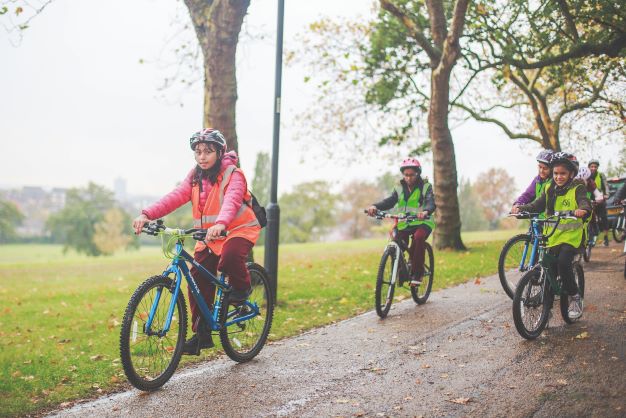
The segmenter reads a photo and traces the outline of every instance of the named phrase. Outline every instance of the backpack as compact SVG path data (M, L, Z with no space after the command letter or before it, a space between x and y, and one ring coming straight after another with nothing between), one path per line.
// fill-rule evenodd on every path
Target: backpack
M253 211L255 215L257 220L263 229L267 224L267 218L266 211L265 207L261 206L258 201L254 194L250 190L251 199L245 202Z

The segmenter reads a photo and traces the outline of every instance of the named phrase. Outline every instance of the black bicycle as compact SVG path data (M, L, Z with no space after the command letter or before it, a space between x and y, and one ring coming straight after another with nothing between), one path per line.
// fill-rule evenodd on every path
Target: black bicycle
M561 315L566 323L572 323L579 319L570 315L571 296L566 295L562 290L561 278L554 270L557 258L546 251L547 240L555 233L561 220L566 219L580 219L573 216L571 211L559 213L541 220L534 220L544 225L543 232L537 235L540 243L538 251L538 264L523 275L517 286L513 302L513 317L516 328L519 334L526 339L535 339L542 333L549 319L549 313L552 308L555 296L559 297ZM573 263L575 281L578 287L580 296L584 297L584 271L577 257ZM529 213L519 213L519 217L527 217ZM550 230L548 234L544 232Z
M395 225L391 232L389 241L382 255L378 270L375 293L375 306L377 314L381 319L386 317L392 305L396 284L401 287L405 283L410 281L411 266L408 251L411 245L411 238L407 241L400 238L398 229ZM431 292L435 273L434 255L431 245L425 241L426 255L424 265L424 273L421 283L416 286L410 286L411 295L416 304L425 304ZM410 222L420 219L414 214L409 213L401 214L392 214L381 211L377 211L373 217L377 219L392 219Z
M599 227L599 219L596 208L596 203L592 201L592 212L589 223L587 225L587 238L584 250L582 255L585 262L590 262L592 250L595 246L600 232Z

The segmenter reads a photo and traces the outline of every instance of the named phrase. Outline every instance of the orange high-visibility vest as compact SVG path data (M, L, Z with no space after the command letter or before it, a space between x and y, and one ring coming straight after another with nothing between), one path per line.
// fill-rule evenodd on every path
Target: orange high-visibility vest
M199 205L200 197L199 183L192 187L192 210L194 221L194 227L199 228L208 228L214 225L221 209L224 197L224 192L229 183L231 176L234 171L244 173L233 165L230 165L220 172L216 180L216 183L211 186L204 207L201 212ZM203 251L207 245L215 254L220 255L225 242L234 237L241 237L250 241L254 244L258 239L261 227L252 209L246 202L249 202L251 198L250 193L247 188L243 199L244 201L232 222L226 226L227 235L226 239L219 239L214 241L210 241L206 244L199 241L196 244L195 251Z

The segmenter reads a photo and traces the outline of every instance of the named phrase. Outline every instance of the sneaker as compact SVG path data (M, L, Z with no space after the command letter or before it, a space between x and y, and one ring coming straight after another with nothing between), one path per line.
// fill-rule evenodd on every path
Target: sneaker
M410 286L412 287L416 287L420 285L421 285L423 277L424 276L416 273L412 278L410 282Z
M183 354L190 355L199 355L202 349L210 348L215 347L210 333L202 333L199 337L197 332L189 340L185 341L183 348Z
M239 305L245 302L248 298L252 292L252 288L250 286L250 288L243 290L233 289L230 294L229 299L229 303L233 305Z
M608 237L606 235L604 238L603 245L606 247L610 246L609 245Z
M581 317L583 312L583 301L579 293L575 295L570 297L570 301L568 314L570 319L577 319Z

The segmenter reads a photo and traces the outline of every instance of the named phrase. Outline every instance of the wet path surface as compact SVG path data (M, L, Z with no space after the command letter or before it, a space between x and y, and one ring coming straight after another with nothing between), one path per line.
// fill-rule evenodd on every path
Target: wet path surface
M426 305L416 306L405 289L395 293L408 295L409 299L395 304L386 320L379 320L374 312L266 346L256 359L247 364L237 364L225 358L180 371L158 392L147 394L134 390L114 395L57 412L58 416L269 416L315 417L320 416L531 416L542 417L567 416L626 416L626 282L622 274L624 258L620 256L622 247L612 243L611 248L598 248L586 269L585 315L577 324L565 326L560 317L557 302L548 329L536 341L526 341L518 335L513 324L510 299L503 292L496 276L433 293Z

